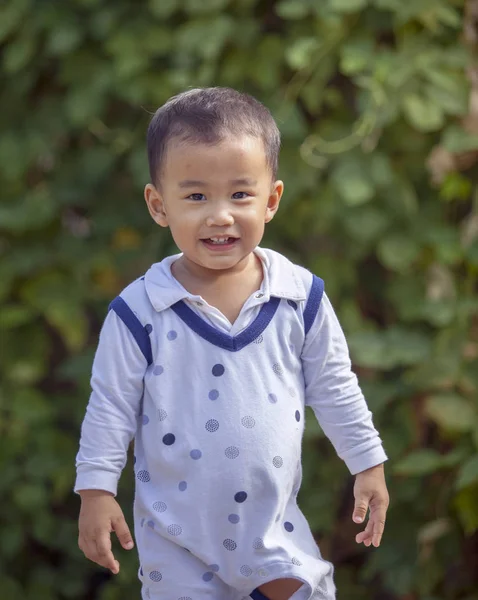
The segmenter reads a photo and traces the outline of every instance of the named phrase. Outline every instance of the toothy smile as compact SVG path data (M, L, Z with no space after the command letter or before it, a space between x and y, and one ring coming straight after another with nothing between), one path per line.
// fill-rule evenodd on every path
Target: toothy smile
M205 240L207 241L214 244L226 244L234 242L237 238L229 237L212 237Z

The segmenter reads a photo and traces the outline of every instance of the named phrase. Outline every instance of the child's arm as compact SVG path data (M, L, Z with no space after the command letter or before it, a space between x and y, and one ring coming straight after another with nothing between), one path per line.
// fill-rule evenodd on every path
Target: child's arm
M306 404L312 407L322 429L333 445L338 455L346 464L352 474L356 475L354 521L360 522L357 517L361 516L363 521L369 507L371 511L369 521L364 532L358 535L356 539L360 543L379 545L384 526L389 499L384 477L383 464L387 459L380 437L373 424L372 415L368 408L355 375L352 370L346 340L337 318L328 298L324 293L315 321L307 335L302 354L302 361L306 390Z
M115 499L118 481L126 462L128 446L134 436L143 392L143 379L147 366L146 361L131 333L115 313L111 310L105 319L93 365L91 383L92 391L81 431L80 448L76 459L77 473L75 490L82 498L79 522L79 546L89 559L117 573L120 565L111 552L110 532L115 531L123 547L128 549L133 547L132 538L122 512Z

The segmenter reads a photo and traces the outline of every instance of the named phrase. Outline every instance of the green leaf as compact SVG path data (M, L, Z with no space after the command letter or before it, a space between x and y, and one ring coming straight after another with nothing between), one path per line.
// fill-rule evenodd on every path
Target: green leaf
M417 94L408 94L403 101L403 107L404 113L410 124L419 130L424 132L435 131L443 127L445 121L443 109L434 101Z
M285 54L287 61L292 69L299 70L309 64L314 54L319 46L319 39L312 37L303 37L305 38L300 38L287 47Z
M374 58L374 51L375 45L373 40L369 38L361 38L357 39L353 39L341 46L340 71L347 75L353 75L361 72L369 68Z
M454 503L460 520L466 533L471 534L478 530L478 483L464 488L463 488L454 499Z
M399 272L403 272L410 268L419 255L420 251L420 247L414 238L409 235L395 233L397 234L390 234L382 238L377 248L377 254L382 264L391 269Z
M442 138L442 144L446 150L455 154L457 153L473 151L478 149L478 134L469 133L459 126L455 124L452 124L445 129Z
M42 311L48 322L59 331L69 349L73 351L80 349L84 344L86 340L88 329L85 315L80 303L80 299L71 283L58 273L51 272L29 281L22 289L23 299L35 309Z
M405 458L397 462L393 470L395 474L418 477L434 473L442 467L442 456L435 451L430 449L421 449L411 453Z
M478 416L477 412L471 404L463 398L454 394L443 394L429 397L426 402L425 409L427 416L436 423L445 431L456 432L466 432L471 430L476 422Z
M36 37L30 33L18 38L13 42L9 44L3 52L3 63L6 73L17 73L27 65L34 55L37 49Z
M29 190L28 194L22 198L18 198L15 203L0 205L0 227L11 232L21 233L40 229L52 221L56 216L56 207L50 190L45 186L39 186L38 188Z
M397 327L392 327L382 332L367 332L351 334L348 341L355 364L364 367L373 367L386 370L399 366L413 365L427 358L430 353L430 341L426 336L416 331L412 331Z
M206 2L203 0L185 0L185 8L186 12L193 15L197 14L206 13L213 13L218 12L223 10L227 10L230 0L207 0Z
M460 490L473 484L478 483L478 454L476 454L469 458L461 467L458 474L455 484L456 488Z
M304 0L282 0L275 6L275 10L278 16L286 20L296 20L301 19L307 16L310 11L310 7L308 3Z
M328 4L331 9L337 12L345 13L356 12L367 7L368 3L368 0L328 0Z
M370 178L364 171L358 161L351 159L342 159L337 165L332 174L332 180L338 192L348 206L355 206L363 204L369 201L374 197L375 191L374 185Z
M34 312L30 308L20 305L5 305L1 307L0 316L0 329L9 329L17 327L29 322L34 316Z

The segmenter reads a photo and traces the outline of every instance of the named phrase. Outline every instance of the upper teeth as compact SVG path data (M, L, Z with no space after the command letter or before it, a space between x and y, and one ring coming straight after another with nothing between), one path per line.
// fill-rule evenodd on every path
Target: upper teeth
M226 243L229 239L229 237L224 238L222 237L212 237L209 239L215 243Z

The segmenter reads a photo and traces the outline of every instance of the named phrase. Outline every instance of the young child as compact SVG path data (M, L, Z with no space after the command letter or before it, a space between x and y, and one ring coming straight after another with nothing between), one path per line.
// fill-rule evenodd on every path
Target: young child
M92 372L92 392L82 428L75 489L81 496L78 545L88 558L118 574L119 564L112 554L110 534L114 530L125 550L134 547L132 538L115 496L130 441L135 438L135 477L134 528L139 553L143 600L240 600L249 596L255 600L335 599L332 564L323 559L296 500L301 481L301 448L305 407L311 405L323 429L352 474L356 474L354 521L360 524L371 510L365 530L356 536L357 543L379 546L389 500L382 468L386 455L351 366L344 336L324 289L322 280L273 251L260 248L265 226L277 213L284 185L276 178L280 136L270 112L253 97L227 88L192 89L169 100L152 118L148 132L148 152L151 181L145 188L145 200L154 222L169 229L181 253L156 263L112 302L101 332Z

